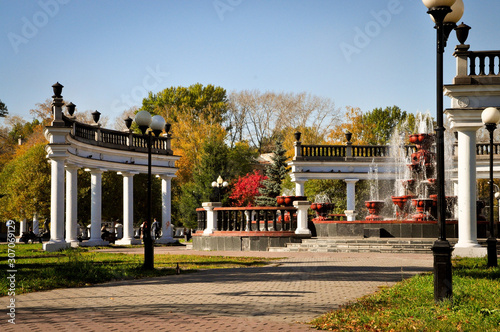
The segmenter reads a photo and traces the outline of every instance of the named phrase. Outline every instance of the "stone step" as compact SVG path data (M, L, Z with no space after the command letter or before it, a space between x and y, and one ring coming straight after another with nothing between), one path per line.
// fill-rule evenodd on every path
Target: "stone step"
M276 252L363 252L396 253L432 253L431 248L436 239L371 239L357 238L353 239L345 238L314 238L310 239L305 239L300 243L289 243L284 247L275 247L269 248L269 251ZM449 241L453 246L456 242L456 238Z

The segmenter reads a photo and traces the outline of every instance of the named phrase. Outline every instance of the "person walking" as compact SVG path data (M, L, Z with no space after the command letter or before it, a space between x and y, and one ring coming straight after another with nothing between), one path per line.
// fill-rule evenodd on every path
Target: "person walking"
M160 228L161 230L159 223L155 217L152 226L152 234L153 232L154 239L156 239L160 238Z

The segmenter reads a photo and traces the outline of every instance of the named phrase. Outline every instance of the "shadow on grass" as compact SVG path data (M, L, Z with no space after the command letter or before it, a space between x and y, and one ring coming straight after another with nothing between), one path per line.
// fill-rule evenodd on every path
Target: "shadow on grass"
M500 279L500 267L495 267L487 268L487 257L481 259L463 258L458 259L453 261L453 271L454 275L462 277L467 277L477 279L481 279L496 280Z

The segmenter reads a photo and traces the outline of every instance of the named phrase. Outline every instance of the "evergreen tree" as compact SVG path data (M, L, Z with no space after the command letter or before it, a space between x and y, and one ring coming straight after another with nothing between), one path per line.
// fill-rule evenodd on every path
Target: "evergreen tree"
M8 114L8 109L6 105L0 100L0 117L6 117Z
M283 147L282 141L278 140L275 144L275 148L273 152L272 163L266 167L265 174L268 179L264 180L263 183L264 187L260 188L259 191L261 195L256 198L256 202L258 206L277 206L276 197L280 195L282 188L282 182L285 178L289 170L286 160L287 159L285 155L286 151Z
M229 173L227 168L229 151L228 147L224 144L223 137L210 136L205 141L200 152L200 161L198 165L194 166L192 182L182 184L179 201L179 218L183 225L190 228L196 228L196 208L201 207L202 202L215 202L219 201L219 197L217 189L212 187L211 183L216 180L219 175L225 180L229 180ZM226 188L220 188L221 192L221 199L224 203L227 200L225 193Z

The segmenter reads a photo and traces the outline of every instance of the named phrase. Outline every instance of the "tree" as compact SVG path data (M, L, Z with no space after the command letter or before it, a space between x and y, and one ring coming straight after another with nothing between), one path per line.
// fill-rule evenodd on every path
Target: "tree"
M389 143L393 131L397 126L403 132L410 133L414 126L415 118L413 114L402 111L398 106L386 107L385 109L377 108L365 114L358 108L346 106L345 121L334 127L329 136L330 140L337 144L345 142L345 132L349 131L353 134L351 142L355 144L361 144L384 145Z
M324 140L327 134L339 119L339 112L334 103L331 99L315 96L304 92L300 93L285 93L265 92L244 90L239 92L232 92L229 98L228 128L230 144L238 140L246 140L261 153L270 152L276 139L283 139L282 133L291 132L305 128L315 129L315 136L320 137Z
M178 217L186 227L193 228L196 223L196 211L192 207L200 207L202 202L211 202L218 201L218 193L212 188L211 183L216 180L219 175L225 179L229 179L228 161L229 149L224 143L223 137L217 136L210 136L204 143L200 152L200 163L194 166L193 177L192 181L181 184L187 188L181 190L181 196L179 200L179 209L180 215ZM222 201L226 201L223 194Z
M115 130L123 131L128 130L124 121L125 119L129 117L133 119L134 119L134 115L139 111L139 107L135 106L134 106L130 108L122 112L122 113L119 117L115 118L114 127Z
M6 117L8 113L8 109L6 105L0 100L0 117Z
M0 173L0 193L7 195L0 199L1 205L0 213L3 220L12 219L21 219L29 216L33 216L35 212L41 215L48 216L50 204L50 166L46 158L45 143L34 145L24 153L19 155L9 162L5 166Z
M229 147L228 164L228 170L230 178L236 178L244 175L251 172L254 168L254 165L258 156L257 150L249 146L249 144L245 141L237 142L233 147Z
M87 110L86 112L75 112L76 120L81 123L90 124L94 124L95 122L93 119L92 112L95 112L91 110ZM99 120L99 125L102 127L106 128L109 120L109 117L105 116L101 116Z
M392 134L397 127L407 134L411 134L411 130L413 129L415 122L415 116L412 114L402 110L396 106L391 106L393 107L376 108L369 112L364 114L362 120L365 126L372 129L373 140L367 143L383 145L388 144Z
M44 125L48 125L52 119L52 100L50 99L46 99L45 101L41 103L37 103L35 108L34 108L29 111L31 115L40 120L40 122L44 124Z
M266 167L265 174L268 178L263 181L263 187L259 189L261 195L256 198L257 205L262 206L276 206L276 197L280 195L282 188L282 183L286 176L289 170L289 168L286 162L286 155L285 157L286 150L284 149L281 141L276 141L271 164Z
M177 163L178 170L177 174L178 178L176 182L184 184L193 181L193 170L200 161L200 152L203 144L207 137L217 136L225 137L226 132L222 125L227 111L227 99L225 89L211 85L204 86L198 83L187 87L170 87L156 94L150 93L148 97L144 99L141 109L163 116L171 125L173 153L182 157Z
M259 171L255 170L251 173L249 173L242 177L239 177L237 181L232 185L233 188L230 193L229 198L234 200L233 206L243 207L246 206L254 206L256 196L260 195L259 189L263 187L263 181L267 179L267 177L262 175Z
M364 125L363 120L362 122L363 116L362 112L358 107L347 106L346 109L345 116L344 114L345 121L335 126L328 136L331 143L336 144L346 143L345 133L348 131L352 133L352 138L351 142L355 144L369 144L369 142L373 141L372 135L373 131L371 127Z
M143 99L143 104L141 110L146 110L153 114L161 114L167 121L178 122L183 121L183 117L188 114L197 119L201 118L210 119L217 123L223 123L227 110L227 101L226 90L220 87L216 87L210 84L204 87L201 83L197 83L186 88L181 86L168 88L156 94L150 92L147 98Z

